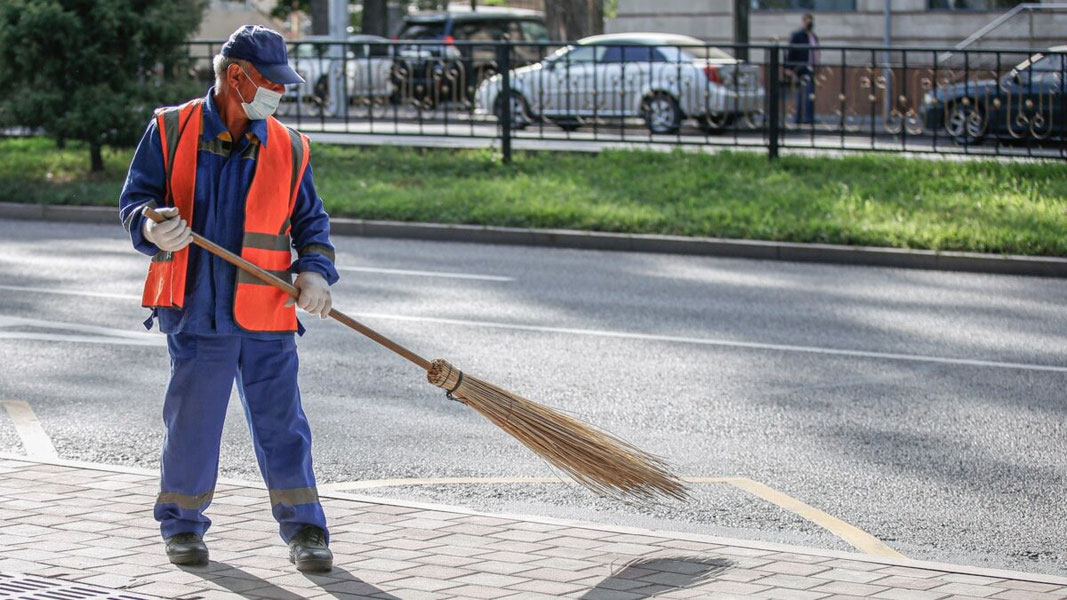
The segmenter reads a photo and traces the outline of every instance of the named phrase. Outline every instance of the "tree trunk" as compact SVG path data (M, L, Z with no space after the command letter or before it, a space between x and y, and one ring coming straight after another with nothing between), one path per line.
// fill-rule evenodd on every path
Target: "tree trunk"
M311 8L311 15L310 13L312 34L325 36L329 34L329 0L310 0Z
M90 145L91 171L96 173L104 171L104 164L102 156L102 147L100 143L96 142L91 142Z
M363 4L362 21L362 33L384 36L388 37L390 33L388 21L387 4L386 0L364 0Z
M604 33L604 8L605 0L591 0L590 19L591 21L589 31L589 35L599 35Z
M551 39L571 41L603 32L603 0L545 0L546 25Z

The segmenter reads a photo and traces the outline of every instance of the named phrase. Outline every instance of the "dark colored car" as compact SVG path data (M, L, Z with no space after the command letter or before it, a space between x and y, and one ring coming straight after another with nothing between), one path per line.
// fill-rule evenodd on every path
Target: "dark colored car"
M418 99L432 105L442 101L469 101L482 81L498 72L496 47L492 44L480 45L475 42L507 41L531 44L514 46L510 55L511 68L536 62L542 59L547 49L538 45L549 40L543 14L535 11L492 7L481 7L474 11L446 11L419 13L408 16L396 39L438 43L402 44L398 46L393 72L393 81L400 99Z
M945 132L957 142L963 144L980 143L986 136L1020 140L1067 139L1067 46L1057 46L1028 58L999 79L965 81L937 88L925 93L921 110L925 126L928 130Z

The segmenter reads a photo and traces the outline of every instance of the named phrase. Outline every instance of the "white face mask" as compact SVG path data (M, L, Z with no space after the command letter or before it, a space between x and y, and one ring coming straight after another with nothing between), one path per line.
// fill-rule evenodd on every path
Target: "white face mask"
M235 85L235 89L242 101L242 106L249 120L262 120L274 114L284 94L259 86L251 103L245 102L243 97ZM240 67L247 77L251 80L246 71Z

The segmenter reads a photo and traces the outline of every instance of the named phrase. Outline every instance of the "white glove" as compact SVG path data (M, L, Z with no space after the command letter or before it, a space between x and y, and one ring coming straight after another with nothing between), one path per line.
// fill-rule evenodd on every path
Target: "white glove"
M330 311L332 303L330 288L323 276L313 271L306 271L299 274L293 285L301 291L298 300L290 297L285 306L291 306L295 303L301 308L313 315L318 315L322 319L326 319Z
M174 252L181 250L190 244L192 240L192 230L185 221L179 218L179 212L177 207L154 209L159 214L168 220L158 223L147 217L144 218L143 231L144 237L163 251Z

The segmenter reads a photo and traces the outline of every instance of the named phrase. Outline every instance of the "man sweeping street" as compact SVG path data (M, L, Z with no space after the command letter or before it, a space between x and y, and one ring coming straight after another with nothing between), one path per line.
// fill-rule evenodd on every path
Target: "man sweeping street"
M272 115L287 85L304 81L288 64L284 40L277 32L258 26L245 26L235 31L214 59L215 85L201 98L156 111L136 151L120 199L121 218L137 250L152 257L141 303L154 310L146 325L157 319L167 338L171 369L162 412L166 428L161 461L161 488L154 509L170 562L183 565L206 564L209 555L203 537L211 522L204 512L211 502L217 478L220 442L228 400L235 381L249 424L256 455L282 539L289 545L290 559L301 571L324 571L333 568L329 536L312 469L310 429L302 408L297 383L298 360L294 333L303 332L290 297L190 243L194 231L288 281L293 273L299 297L294 304L324 319L331 307L330 285L337 280L327 215L313 185L307 137L281 124ZM167 218L158 223L143 214L147 206Z

